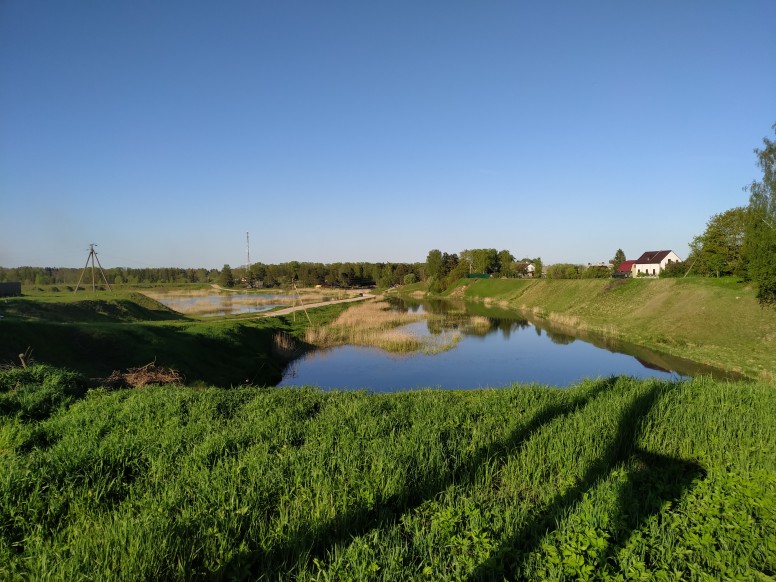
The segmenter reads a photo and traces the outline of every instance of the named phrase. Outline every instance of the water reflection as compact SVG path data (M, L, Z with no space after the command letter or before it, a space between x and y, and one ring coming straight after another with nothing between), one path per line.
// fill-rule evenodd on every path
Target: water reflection
M535 383L567 387L585 378L627 375L642 378L673 379L700 374L732 377L720 371L610 339L582 334L573 335L567 330L541 320L535 321L498 309L460 303L435 301L431 302L394 302L393 309L427 313L430 318L404 328L411 332L433 336L461 335L460 341L450 350L435 354L394 355L372 348L345 346L313 352L292 363L287 370L281 385L315 385L325 388L354 389L366 388L375 391L392 391L426 387L461 389L504 386L514 383Z
M267 311L277 307L290 305L296 300L293 296L285 294L227 293L191 292L187 293L145 293L149 296L175 311L188 315L215 316L230 315L244 313L257 313Z

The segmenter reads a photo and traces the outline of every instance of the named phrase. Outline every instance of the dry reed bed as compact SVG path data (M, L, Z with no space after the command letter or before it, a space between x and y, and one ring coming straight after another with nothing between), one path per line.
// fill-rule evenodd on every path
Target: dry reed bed
M436 353L452 348L460 339L460 333L456 332L437 335L419 335L405 329L396 329L412 323L428 319L428 314L394 311L386 301L379 300L366 302L352 307L343 313L333 322L327 325L308 328L305 334L305 339L308 343L321 347L327 347L346 344L375 347L394 353L422 352L427 353Z

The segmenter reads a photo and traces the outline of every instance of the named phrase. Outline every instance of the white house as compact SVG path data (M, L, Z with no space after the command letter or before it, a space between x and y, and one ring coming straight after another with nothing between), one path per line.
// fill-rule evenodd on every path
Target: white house
M634 276L642 275L651 276L658 276L663 269L669 264L682 261L677 254L670 250L663 250L661 251L649 251L642 254L635 262L632 268L632 272Z

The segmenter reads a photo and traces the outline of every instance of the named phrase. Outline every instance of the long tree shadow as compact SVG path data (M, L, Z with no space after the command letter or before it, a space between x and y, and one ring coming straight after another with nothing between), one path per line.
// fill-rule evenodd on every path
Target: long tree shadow
M670 388L671 384L655 384L645 393L636 398L625 410L619 419L617 433L599 460L593 463L578 484L550 501L517 532L501 544L497 551L470 576L470 581L521 579L520 570L525 560L538 546L544 536L556 527L559 520L582 499L584 493L593 489L610 475L616 468L629 465L628 481L620 490L612 527L614 531L607 550L598 559L596 566L600 567L613 558L616 552L628 539L633 532L641 527L649 517L659 512L667 501L678 501L695 480L705 477L705 470L697 464L643 450L636 446L643 427L643 421L662 393Z
M578 397L562 403L543 408L525 424L513 431L505 438L480 447L468 460L452 466L440 473L427 468L422 476L400 493L385 499L371 506L357 507L339 514L325 525L315 528L302 528L287 537L287 542L267 552L257 551L237 556L220 570L216 577L240 577L253 578L268 572L289 572L302 563L312 564L314 560L323 558L329 549L371 530L382 528L397 521L400 516L413 510L426 501L434 498L452 484L467 486L473 483L479 469L487 463L497 462L519 452L535 433L554 420L577 411L616 384L617 376L599 381Z

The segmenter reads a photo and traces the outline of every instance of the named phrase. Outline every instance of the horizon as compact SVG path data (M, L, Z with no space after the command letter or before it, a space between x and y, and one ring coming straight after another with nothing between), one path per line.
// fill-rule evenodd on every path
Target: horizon
M331 261L306 261L294 259L284 260L274 263L269 263L262 261L251 261L250 266L259 264L268 265L284 265L294 262L302 264L321 264L325 265L338 264L426 264L426 256L421 261L407 261L387 260L377 261L355 260ZM154 267L143 266L137 267L122 265L103 266L104 269L175 269L190 270L188 269L222 270L224 266L228 266L232 269L246 269L249 265L245 263L232 264L224 263L218 267L210 267L202 265L189 265L185 266L169 265ZM22 265L14 267L8 267L0 264L0 269L18 269L22 268L43 269L91 269L89 265L82 264L69 266L37 265ZM595 265L600 262L611 263L611 258L597 262L589 261L585 263L573 263L566 261L560 261L553 263L548 263L540 255L535 257L525 257L513 256L516 262L526 259L532 261L539 259L545 267L557 264L574 264L578 266ZM634 261L647 252L656 252L654 251L646 251L635 254L631 259L626 252L626 261ZM450 253L460 257L460 253L466 249L462 249L461 251ZM442 249L428 249L432 250L439 250L444 253L450 252ZM507 250L511 252L511 249L495 249L498 250ZM99 252L95 250L95 255L99 256ZM688 257L680 257L683 261Z
M611 0L585 6L565 0L533 5L498 1L487 6L435 1L420 5L404 1L383 5L300 2L275 5L240 0L223 7L200 1L66 4L46 1L0 3L0 266L10 267L83 264L93 240L105 268L147 268L215 268L246 263L245 233L250 231L252 263L423 262L432 248L455 254L470 248L508 249L516 257L541 257L545 264L608 262L619 247L631 258L652 249L670 249L686 260L692 238L702 233L711 216L748 203L745 186L761 178L754 153L776 120L773 106L776 4L769 0L743 3L622 4Z

